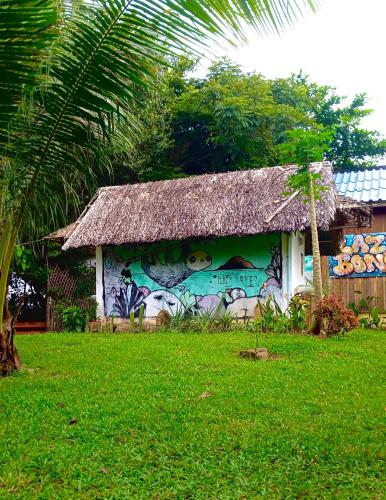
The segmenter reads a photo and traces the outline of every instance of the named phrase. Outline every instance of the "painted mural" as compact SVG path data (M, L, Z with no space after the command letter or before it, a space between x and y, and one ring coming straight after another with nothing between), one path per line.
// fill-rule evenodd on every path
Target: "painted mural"
M340 255L329 257L329 273L330 277L348 277L352 278L361 277L375 277L386 276L386 233L366 233L368 234L345 235L345 244Z
M282 299L282 270L280 240L279 234L238 238L226 238L202 241L178 242L133 248L122 246L104 248L104 303L106 316L128 318L131 310L138 316L140 305L144 305L146 317L156 317L161 310L165 310L173 315L179 312L195 314L201 311L210 311L216 314L229 310L239 317L248 317L253 316L258 297L265 298L272 293L280 303Z
M304 273L305 281L307 285L312 285L313 283L313 256L311 255L306 255L304 258Z

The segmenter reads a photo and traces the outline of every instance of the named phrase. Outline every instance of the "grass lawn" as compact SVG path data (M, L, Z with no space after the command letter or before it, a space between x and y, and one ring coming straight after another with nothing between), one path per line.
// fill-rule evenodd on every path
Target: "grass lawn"
M221 498L383 498L385 485L382 474L383 425L385 411L385 333L358 331L344 337L325 340L289 335L261 337L261 344L280 357L274 360L257 362L237 357L239 349L254 347L249 334L145 334L137 335L57 334L20 336L15 339L25 367L21 372L0 381L1 401L0 498L115 498Z

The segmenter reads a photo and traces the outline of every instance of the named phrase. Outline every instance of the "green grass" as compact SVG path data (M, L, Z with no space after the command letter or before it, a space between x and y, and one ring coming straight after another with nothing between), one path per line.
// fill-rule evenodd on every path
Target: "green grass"
M253 339L247 333L197 335L191 334L143 334L139 335L55 334L17 337L16 342L25 366L21 372L1 381L1 459L0 498L115 498L289 498L383 498L382 456L384 411L385 333L358 331L344 337L324 340L290 335L262 337L259 343L280 357L274 360L258 362L240 359L237 354L240 349L253 347Z

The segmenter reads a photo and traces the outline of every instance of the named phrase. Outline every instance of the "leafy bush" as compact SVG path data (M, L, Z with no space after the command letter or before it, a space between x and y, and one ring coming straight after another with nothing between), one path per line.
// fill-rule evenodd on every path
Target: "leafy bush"
M175 313L171 315L170 321L170 325L166 326L168 330L179 331L184 331L185 325L186 327L187 318L185 313L183 309L181 308L182 309L177 309Z
M258 307L259 315L257 319L250 322L247 330L259 332L287 333L291 332L298 333L305 330L307 322L307 316L310 305L301 295L296 295L291 298L287 310L283 312L276 300L273 296L269 296L265 302L258 300Z
M64 331L75 332L83 332L87 330L88 322L95 319L96 315L97 304L95 300L89 299L87 307L81 307L74 305L69 305L65 302L61 302L55 306L56 311L60 314L63 320Z
M331 336L346 333L359 326L359 323L353 311L344 305L342 301L334 295L330 295L321 299L316 305L314 313L315 315L315 319L320 322L322 331L328 336Z
M90 267L83 263L79 263L79 259L69 258L63 266L62 272L69 275L74 281L75 287L71 292L63 283L55 288L50 288L48 292L48 299L53 311L55 327L61 329L62 327L67 331L81 331L79 330L73 330L74 326L80 328L79 324L83 323L82 332L86 329L88 322L96 320L97 310L96 300L92 297L95 293L95 280L96 272L95 267ZM73 316L77 316L83 319L76 322L69 318ZM66 319L63 313L66 309ZM66 322L72 326L66 327Z
M285 333L289 333L293 331L291 318L287 317L284 313L283 315L278 317L275 323L273 331L275 333L281 334Z
M201 311L196 314L191 316L188 321L188 324L191 331L202 333L208 333L216 330L216 325L217 321L216 320L215 313L209 310L207 311Z
M378 308L374 306L369 311L367 317L363 318L362 317L359 321L361 327L367 328L371 329L372 328L376 329L381 327L383 323L383 319L380 317Z
M368 295L360 299L358 307L355 306L355 303L349 303L348 308L352 310L357 318L361 312L367 312L367 317L359 319L360 326L367 328L372 328L376 329L381 327L383 323L383 319L379 316L379 310L376 306L372 306L372 304L378 297ZM361 291L356 290L354 293L358 294L362 294Z
M237 328L236 317L231 311L221 311L221 315L217 310L199 311L193 314L182 310L177 310L175 314L171 317L171 321L168 330L183 332L189 332L204 333L229 331Z
M228 310L225 310L220 316L217 321L217 327L219 331L229 331L235 328L237 325L236 321L236 317L234 313Z
M361 312L359 308L357 308L354 302L351 302L347 304L348 309L352 310L355 316L358 317L360 313Z
M285 317L285 313L281 309L275 298L271 294L264 302L260 300L257 301L259 316L254 322L256 330L257 329L261 332L271 332L275 330L279 317L282 321Z
M256 319L247 321L245 324L238 323L234 314L230 311L217 309L206 311L187 312L183 309L177 311L171 318L171 322L168 328L170 330L182 332L195 332L199 333L212 332L221 332L239 329L245 329L251 333L262 333L269 332L278 333L299 332L305 329L309 303L300 296L294 296L291 300L289 305L286 311L282 311L274 296L270 295L265 301L257 300L257 306L259 315Z
M290 330L294 332L300 332L305 330L307 326L307 317L310 307L310 303L301 296L301 294L297 294L292 297L290 301L287 309L287 313L289 320L290 326Z
M80 307L76 306L71 306L62 309L62 314L65 331L76 332L80 332L85 331L86 323L86 316L84 312Z

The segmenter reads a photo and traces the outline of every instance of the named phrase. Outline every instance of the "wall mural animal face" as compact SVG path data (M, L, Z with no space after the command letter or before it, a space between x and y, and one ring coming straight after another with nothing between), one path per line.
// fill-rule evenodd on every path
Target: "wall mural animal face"
M161 310L165 310L172 315L176 315L177 311L181 309L181 301L172 293L168 291L164 290L157 290L152 292L146 297L144 298L143 302L145 306L146 316L151 317L156 317Z
M104 248L104 285L105 315L128 318L132 310L136 316L142 303L145 308L145 318L155 318L162 309L173 315L179 312L198 314L202 311L210 311L218 315L228 309L240 318L253 316L258 297L266 298L270 294L274 294L277 300L281 302L281 260L280 235L260 235L246 238L225 238L200 242L182 243L176 242L163 249L157 246L147 247L142 251L123 247Z
M202 271L208 267L212 264L212 260L211 256L207 253L203 251L198 251L190 253L186 260L186 267L194 272Z

